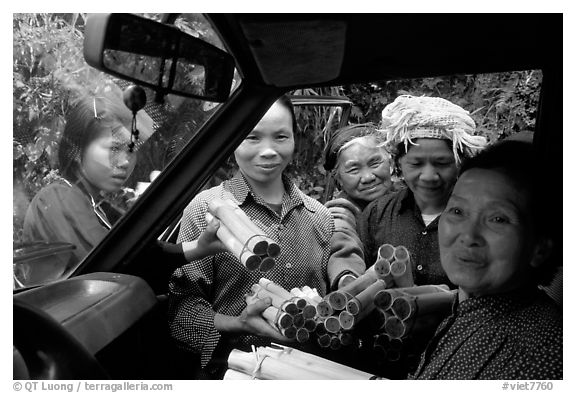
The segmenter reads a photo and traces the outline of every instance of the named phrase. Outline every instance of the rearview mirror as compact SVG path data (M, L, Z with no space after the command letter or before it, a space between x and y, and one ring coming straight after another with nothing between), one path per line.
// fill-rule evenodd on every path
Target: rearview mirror
M84 55L86 62L94 68L153 89L163 95L168 93L216 102L223 102L228 98L233 80L234 62L232 56L210 44L187 34L175 27L130 14L91 14L86 22L84 45Z

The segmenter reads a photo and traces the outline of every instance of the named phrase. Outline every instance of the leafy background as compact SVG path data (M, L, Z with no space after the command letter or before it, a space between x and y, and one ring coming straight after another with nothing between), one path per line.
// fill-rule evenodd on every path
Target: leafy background
M83 34L86 14L13 14L13 241L20 242L23 217L30 200L38 190L58 176L57 148L64 126L64 120L72 99L81 92L114 83L122 87L128 85L93 69L85 63L82 52ZM477 133L495 141L522 130L534 130L542 73L536 70L494 74L462 75L443 77L379 82L296 91L292 94L346 96L354 103L349 119L349 123L378 122L382 108L401 94L436 96L443 97L469 110L477 124ZM162 169L203 123L214 109L207 110L206 105L196 101L174 98L161 106L151 103L146 109L157 122L158 132L145 144L140 154L139 164L128 185L132 187L139 181L148 181L148 175L152 169ZM327 133L337 125L341 115L338 110L330 107L298 107L297 112L299 130L296 136L296 154L289 170L295 181L306 194L318 199L324 194L327 177L322 167L322 151ZM216 44L218 43L203 19L193 19L187 23L177 23L180 28L195 36L200 36ZM215 176L209 185L229 176L235 168L234 163L229 159ZM146 14L157 21L160 14ZM148 102L152 102L153 98L150 93Z

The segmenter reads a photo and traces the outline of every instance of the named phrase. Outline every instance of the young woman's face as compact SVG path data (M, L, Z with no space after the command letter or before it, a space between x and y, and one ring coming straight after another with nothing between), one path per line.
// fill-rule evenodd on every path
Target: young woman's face
M250 181L262 184L268 184L280 178L282 173L291 160L294 150L294 138L292 117L290 111L281 104L275 102L258 124L235 151L235 157L241 171Z
M530 212L528 196L516 187L508 177L497 171L475 168L467 171L459 178L446 208L439 221L439 246L442 265L450 280L470 296L475 296L506 292L525 283L529 273L529 266L534 248L534 237L531 223L529 222Z
M445 206L457 177L457 168L452 150L446 140L439 139L423 138L419 138L414 141L415 145L410 145L408 151L399 161L401 169L405 182L414 195L417 203L421 209L425 206Z
M343 191L352 198L366 202L370 202L385 194L391 185L390 168L390 163L385 152L380 148L376 146L376 141L371 138L351 145L340 152L338 159L338 164L336 172L336 177ZM367 142L373 142L372 146Z
M134 169L137 160L136 152L130 153L128 149L128 145L130 141L130 132L124 127L120 125L111 126L103 126L99 133L98 137L89 144L84 151L80 168L83 176L93 187L101 191L112 192L119 190L129 177Z

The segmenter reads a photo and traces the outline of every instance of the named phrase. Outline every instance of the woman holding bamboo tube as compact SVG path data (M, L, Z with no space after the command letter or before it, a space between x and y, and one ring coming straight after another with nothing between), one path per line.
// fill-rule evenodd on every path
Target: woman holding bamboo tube
M215 187L198 194L184 212L178 242L197 239L206 226L206 216L210 202L215 199L230 199L241 208L255 225L280 246L281 252L273 269L267 272L246 269L233 254L226 252L194 261L175 271L169 285L169 322L172 336L181 348L200 355L202 378L218 378L223 376L228 353L233 347L250 351L250 345L269 345L271 341L286 341L262 316L262 312L270 306L270 302L260 300L247 306L244 297L255 283L264 277L286 289L305 286L317 289L323 297L344 272L352 272L359 276L365 269L362 261L332 257L331 237L334 231L334 224L330 214L324 206L303 194L283 172L294 153L296 123L292 105L288 98L282 97L276 101L234 153L239 170L234 177Z
M379 146L383 142L381 134L373 123L366 123L347 126L339 129L333 133L324 150L324 167L326 171L331 171L339 191L335 198L325 203L334 218L336 229L336 240L340 235L356 239L358 246L356 250L345 250L351 252L348 257L364 260L363 244L358 236L357 222L360 218L361 212L369 203L389 192L392 188L390 163L391 159L390 155L383 147ZM348 274L339 281L341 287L354 278L353 274ZM337 254L344 250L335 250Z
M542 186L541 181L546 175L535 158L538 154L531 145L521 142L506 141L492 146L463 164L457 183L439 223L439 239L441 262L450 280L458 286L458 301L453 308L453 314L443 321L429 345L414 376L418 379L461 379L538 380L563 378L562 311L539 287L550 282L557 267L561 262L561 255L552 255L554 217L546 207L554 206L554 195Z
M358 228L365 248L365 258L367 267L371 266L376 260L378 248L383 244L388 243L394 246L405 246L410 253L415 285L436 284L450 284L440 264L437 235L438 231L438 219L445 207L456 179L458 166L462 158L473 154L484 146L486 141L482 136L474 136L475 123L466 110L442 98L402 95L385 107L382 113L381 130L386 138L385 146L393 153L395 171L403 178L408 188L384 196L371 203L364 211Z

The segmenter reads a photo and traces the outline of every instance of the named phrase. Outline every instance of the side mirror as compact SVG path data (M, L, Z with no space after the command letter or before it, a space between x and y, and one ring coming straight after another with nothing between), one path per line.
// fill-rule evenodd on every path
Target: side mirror
M208 101L223 102L228 98L233 80L234 60L229 54L210 44L187 34L175 27L130 14L91 14L86 21L84 45L84 57L87 63L96 69L150 88L164 95L168 93L183 96L197 98Z

